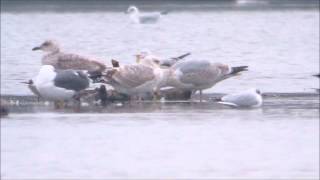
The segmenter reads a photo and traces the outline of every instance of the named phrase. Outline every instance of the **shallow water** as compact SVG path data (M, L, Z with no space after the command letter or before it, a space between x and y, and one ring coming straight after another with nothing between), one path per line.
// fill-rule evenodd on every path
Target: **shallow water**
M32 48L40 44L46 39L55 39L60 43L64 50L99 58L109 64L112 58L117 59L122 63L134 63L134 55L140 50L146 48L163 57L170 57L180 55L186 52L193 53L188 59L206 59L215 62L220 62L236 66L243 65L249 65L249 71L238 77L221 82L206 92L233 92L240 89L246 89L250 87L258 87L264 92L311 92L314 88L319 87L319 81L310 75L319 72L319 10L315 9L302 9L267 11L225 11L221 10L209 11L174 11L163 17L159 23L148 25L139 25L130 23L128 17L123 12L115 11L63 12L39 12L17 13L9 11L1 13L1 80L2 84L1 89L2 94L30 94L29 89L19 82L29 79L35 76L39 70L42 53L31 51Z
M143 103L132 105L110 105L106 108L84 107L82 113L74 113L71 109L53 111L53 107L26 101L19 105L10 107L11 113L8 117L1 119L1 177L5 179L28 178L32 179L65 178L239 178L303 179L319 177L319 95L299 96L266 96L263 108L253 109L235 109L209 102L202 103L192 102ZM119 11L51 11L31 10L25 11L20 7L15 11L1 11L1 94L10 94L19 95L30 94L28 88L19 83L35 76L40 66L41 53L30 50L49 38L58 40L65 50L100 58L107 62L112 58L118 59L122 63L130 63L134 61L133 55L141 49L147 48L164 57L176 56L191 51L193 59L203 59L235 65L249 65L250 70L237 77L220 83L206 92L228 93L246 89L250 87L259 87L262 92L313 92L319 85L319 80L311 76L319 71L319 12L317 8L305 9L300 8L271 11L222 10L214 6L216 10L195 10L174 11L163 18L158 24L148 25L131 24L126 15Z
M231 111L188 112L172 113L168 114L160 113L124 113L119 116L115 114L58 114L54 113L13 115L9 119L1 121L1 150L2 154L1 163L1 174L3 178L117 178L156 178L235 178L315 178L319 176L319 123L318 118L309 114L306 118L293 115L282 117L274 116L275 111L269 113L258 109L247 111L229 110Z
M82 106L82 113L74 114L72 110L53 110L53 106L36 105L32 106L29 104L11 105L12 114L1 120L1 174L3 178L86 178L246 178L270 178L274 179L285 178L315 178L319 176L319 95L297 96L266 96L263 108L253 109L234 109L210 101L201 103L197 102L150 102L119 105L111 104L105 108L96 107L93 111ZM12 111L20 108L19 113Z

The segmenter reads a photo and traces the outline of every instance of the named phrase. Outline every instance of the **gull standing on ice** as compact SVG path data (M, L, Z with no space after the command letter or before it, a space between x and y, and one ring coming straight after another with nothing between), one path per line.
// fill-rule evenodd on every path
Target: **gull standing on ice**
M263 102L260 90L254 88L245 91L233 94L226 95L221 98L221 102L220 100L218 103L227 105L235 107L259 107L261 106Z
M98 71L102 71L106 69L106 66L102 63L96 60L91 59L78 55L69 53L65 53L61 51L58 44L51 40L47 40L38 47L35 47L31 50L35 51L36 50L41 50L45 52L47 52L47 54L43 56L42 61L42 65L50 65L54 66L55 69L72 69L79 70Z
M158 22L162 15L167 14L167 12L154 12L144 13L140 13L139 9L135 6L129 6L126 13L129 14L131 21L135 23L144 24L149 24Z
M89 80L87 76L84 72L80 71L70 70L57 70L51 65L43 65L35 79L34 84L41 97L47 100L56 101L54 102L74 99L79 101L78 96L81 90L83 90L89 87Z
M212 63L206 60L200 61L194 61L196 60L191 61L187 60L188 61L181 61L173 65L170 69L170 74L165 85L174 87L180 89L196 91L199 90L200 92L200 101L202 101L202 90L210 88L220 81L227 79L231 77L239 75L239 72L247 71L248 66L231 67L227 65L219 63Z

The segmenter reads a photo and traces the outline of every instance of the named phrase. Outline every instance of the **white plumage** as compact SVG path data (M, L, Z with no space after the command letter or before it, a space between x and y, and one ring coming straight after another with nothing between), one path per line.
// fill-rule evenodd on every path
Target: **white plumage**
M146 24L157 23L163 14L166 14L163 12L156 12L144 13L140 13L139 9L135 6L131 6L127 9L127 13L128 13L130 18L132 22L142 24Z
M259 107L261 106L263 102L262 98L261 93L258 89L253 88L242 92L226 95L222 97L220 102L218 102L218 103L227 105L235 107Z
M75 94L81 90L86 89L89 85L89 79L82 74L78 71L70 70L61 70L60 72L56 72L53 66L49 65L45 65L41 67L39 73L35 79L34 84L40 94L43 98L48 100L55 101L69 100L73 98Z

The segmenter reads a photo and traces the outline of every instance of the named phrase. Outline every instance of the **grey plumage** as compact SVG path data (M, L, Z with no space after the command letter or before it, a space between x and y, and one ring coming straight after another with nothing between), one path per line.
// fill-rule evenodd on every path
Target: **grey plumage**
M57 74L54 80L54 85L58 87L64 88L70 90L79 91L85 89L89 86L89 80L86 74L85 75L82 71L66 70L59 70L61 71L57 71Z
M200 102L202 98L202 90L210 88L219 82L230 77L238 75L239 72L247 70L247 66L231 67L227 65L219 63L212 63L209 61L204 60L200 61L195 61L190 60L186 61L181 61L173 65L170 69L171 73L170 77L167 82L167 85L180 89L196 91L196 90L200 90Z
M210 66L210 62L206 61L184 61L180 63L179 63L174 66L174 68L179 68L182 73L190 73L197 72L201 69L205 69L209 67Z
M161 66L165 66L170 67L179 61L192 54L188 52L189 53L186 53L177 57L175 57L167 59L161 60L160 63Z

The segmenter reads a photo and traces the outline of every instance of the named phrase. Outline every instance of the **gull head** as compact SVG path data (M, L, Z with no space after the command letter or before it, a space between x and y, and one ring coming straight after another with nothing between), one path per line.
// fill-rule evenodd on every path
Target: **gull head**
M128 14L135 14L139 13L139 11L137 7L135 6L131 6L133 5L129 6L129 7L126 12Z
M255 94L262 95L262 92L258 89L256 88L252 88L248 90L250 92Z
M139 51L141 52L135 55L136 57L136 62L139 63L140 63L141 59L143 59L150 55L151 55L151 51L147 49L143 49L145 50Z
M256 93L261 95L261 91L258 89L256 89Z
M35 47L32 49L33 51L37 50L41 50L47 52L57 52L59 51L59 47L58 43L57 43L52 40L47 40L44 42L39 46Z

